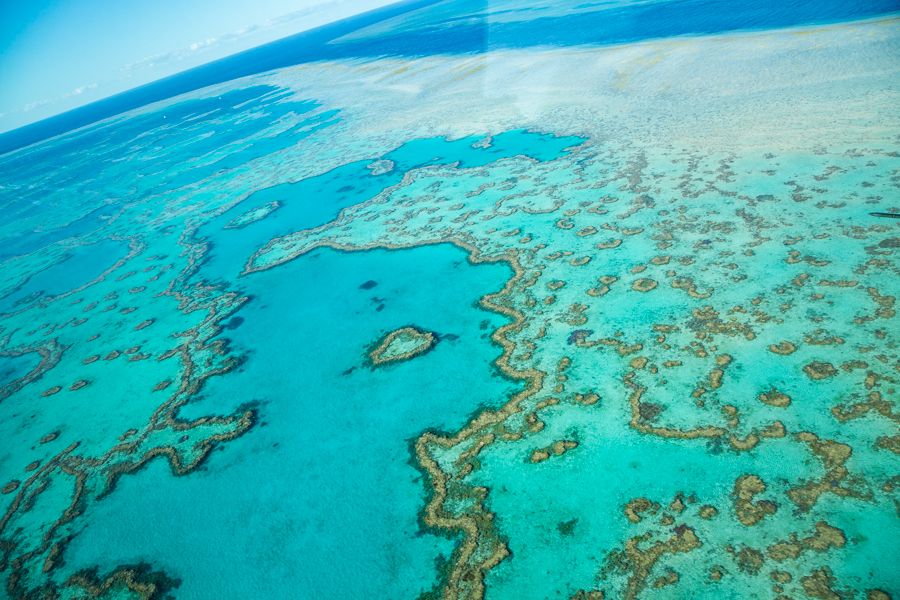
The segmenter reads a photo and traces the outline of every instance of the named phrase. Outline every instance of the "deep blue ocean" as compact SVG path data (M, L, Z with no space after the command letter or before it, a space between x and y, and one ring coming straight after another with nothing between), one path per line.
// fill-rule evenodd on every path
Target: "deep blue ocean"
M439 0L415 0L399 3L279 40L152 83L7 133L0 135L0 154L141 106L214 84L274 69L312 61L385 56L422 56L441 54L479 53L494 49L539 46L607 45L678 36L705 35L736 31L783 28L815 23L821 24L880 16L900 10L900 0L788 0L777 2L758 0L675 0L663 2L638 2L608 8L604 2L566 2L579 10L576 14L498 22L492 18L492 3L488 0L463 0L453 3L452 14L475 14L474 18L460 19L446 18L446 2ZM393 30L388 34L356 41L333 44L336 39L385 20L408 14L416 11L434 11L434 19L413 30Z

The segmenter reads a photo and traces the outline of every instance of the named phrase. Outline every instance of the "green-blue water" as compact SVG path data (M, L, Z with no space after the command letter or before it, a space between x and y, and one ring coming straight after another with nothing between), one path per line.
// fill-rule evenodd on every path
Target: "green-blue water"
M49 580L27 570L15 594L31 587L73 593L77 586L55 587L92 568L148 562L181 582L179 590L188 597L260 593L270 597L287 597L299 584L314 595L416 596L436 586L456 538L427 530L418 516L430 492L410 448L422 430L457 430L476 410L500 404L522 386L493 366L501 351L489 335L509 319L479 306L480 297L500 290L513 272L503 264L471 265L464 250L446 243L408 250L347 253L324 249L276 270L238 277L248 259L272 238L326 224L342 209L365 201L399 182L410 170L435 165L479 168L504 157L529 154L550 161L581 140L519 131L497 135L498 146L472 147L483 135L449 141L442 138L415 140L384 155L382 173L371 170L374 159L353 162L319 175L256 190L224 210L202 204L162 226L144 229L154 207L173 202L157 195L160 186L176 189L220 170L223 159L181 169L157 164L144 201L87 230L88 214L38 236L15 236L25 243L15 247L3 300L16 349L26 347L25 338L63 344L62 360L40 377L47 385L29 384L5 403L9 433L23 440L4 457L4 465L66 461L72 440L86 456L102 456L104 435L127 442L108 452L82 490L74 491L47 472L33 481L47 481L46 490L24 487L38 502L22 515L38 521L16 529L12 539L26 549L36 531L69 531L65 561ZM373 368L367 353L384 334L410 323L436 334L436 349L414 362ZM202 441L250 428L227 450L209 456L177 431L190 423ZM4 385L19 382L38 365L33 353L4 359ZM179 448L179 463L191 463L192 477L174 478L164 459L150 460L153 446ZM181 276L173 263L188 244L206 254ZM166 353L185 335L198 339L190 361ZM61 510L67 494L89 510L71 525ZM234 218L274 201L278 210L233 227ZM116 163L91 175L94 182L120 177L121 168ZM158 147L169 154L196 152L197 141ZM171 394L179 381L205 382L199 392ZM143 136L191 135L165 124ZM35 311L48 321L27 333L15 324L33 320ZM140 466L138 477L109 478L114 469ZM172 281L188 303L179 311L170 296ZM219 285L221 300L207 300L206 281ZM196 100L166 114L197 114ZM141 417L171 430L140 431ZM119 128L135 126L127 120L104 139L129 139ZM261 519L258 527L234 528L254 513ZM55 488L59 495L43 512L37 509ZM187 223L201 223L188 238L178 236ZM223 419L203 432L202 421L220 414ZM228 102L253 101L238 89ZM228 554L210 539L230 539ZM322 541L332 527L346 534ZM140 413L163 401L161 411ZM204 118L230 118L213 111Z
M899 123L895 108L900 33L896 16L831 23L891 13L887 3L768 6L715 2L574 4L512 1L410 4L248 53L175 80L141 91L152 104L0 156L0 410L0 596L15 598L601 598L891 598L900 594L898 526L898 220ZM293 56L303 64L232 81L234 73L257 73ZM176 99L153 95L214 82L219 84ZM424 344L395 341L413 327ZM92 108L99 116L133 96Z
M480 295L501 288L510 271L500 265L469 266L462 250L442 245L397 251L375 250L354 255L323 249L284 266L246 278L246 290L254 298L231 319L240 323L224 333L234 350L246 355L246 361L234 372L210 380L199 397L179 411L182 418L232 413L240 403L258 402L259 426L213 455L196 476L172 479L162 461L136 476L120 482L116 492L87 517L91 523L71 547L66 569L75 570L103 562L130 563L149 557L183 582L180 591L188 597L235 596L289 597L299 585L310 597L414 597L430 588L436 578L436 560L449 557L453 543L422 531L417 521L427 490L412 460L410 442L424 429L456 430L479 405L495 405L517 388L490 365L501 351L487 338L505 320L478 307ZM367 364L367 348L385 333L411 323L440 335L434 351L414 361L374 369ZM425 281L454 281L450 288L420 285ZM228 540L227 545L209 544L210 539ZM378 282L373 288L359 288L368 281Z

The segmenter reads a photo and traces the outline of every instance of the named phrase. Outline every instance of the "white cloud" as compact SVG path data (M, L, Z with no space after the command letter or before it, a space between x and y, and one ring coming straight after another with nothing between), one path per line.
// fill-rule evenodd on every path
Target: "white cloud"
M30 112L34 110L75 96L79 96L98 87L98 83L92 83L90 84L82 85L68 92L62 94L54 98L47 98L31 102L24 105L18 112ZM5 115L0 115L1 117Z
M98 87L98 83L92 83L90 84L84 85L74 89L73 91L63 96L63 97L67 97L76 95L80 95L87 91L94 89Z
M193 43L187 48L191 51L195 51L201 48L207 47L215 44L219 39L215 37L211 37L202 41Z
M260 23L251 24L231 32L195 41L181 48L150 56L123 66L108 80L82 85L57 96L34 101L18 108L7 110L0 115L4 122L0 124L0 131L19 126L93 101L104 95L121 92L136 84L145 83L212 60L315 27L393 2L393 0L310 0L313 5L272 18ZM5 121L17 121L8 125Z
M198 53L205 52L220 46L231 44L249 36L275 29L287 29L279 35L287 35L324 24L333 20L343 18L360 10L368 10L377 6L388 4L392 0L370 0L355 4L346 0L327 0L305 8L287 13L267 20L261 23L249 25L237 30L214 37L194 42L184 47L170 51L153 55L122 66L120 71L124 77L132 77L137 71L187 59ZM286 28L290 25L299 22L298 26L292 30ZM346 9L351 7L356 7L351 10ZM264 40L259 43L272 40Z

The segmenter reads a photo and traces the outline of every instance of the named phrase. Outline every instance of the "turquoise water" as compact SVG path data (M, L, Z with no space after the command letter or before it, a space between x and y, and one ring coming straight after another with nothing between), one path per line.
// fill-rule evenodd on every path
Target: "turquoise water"
M449 3L438 0L416 0L392 5L273 42L115 96L0 136L0 152L9 151L135 108L215 84L274 69L321 60L378 58L385 56L415 57L442 54L483 53L499 49L556 46L589 46L639 42L650 39L771 29L863 19L898 12L895 0L863 0L852 2L833 0L798 0L777 5L765 1L712 0L584 2L580 0L519 0L499 1L471 0Z
M24 377L38 366L39 360L38 356L30 354L24 354L5 356L0 356L0 390L0 394L4 394L10 385L14 382Z
M253 253L271 240L296 231L315 228L336 218L342 209L372 199L387 188L398 184L406 173L413 169L439 165L456 164L462 168L480 167L500 159L522 155L546 161L557 157L567 148L582 141L574 136L551 136L519 130L502 133L494 138L490 147L472 147L482 138L473 136L450 141L442 138L414 140L384 155L378 160L387 161L390 169L383 173L370 168L375 162L368 160L343 165L323 174L291 183L285 183L256 191L200 227L197 236L210 245L201 276L209 281L232 281L238 276ZM274 203L278 203L278 208L261 219L236 228L229 224L241 215Z
M477 407L495 404L518 388L490 365L500 352L488 337L505 319L478 307L479 296L501 288L510 271L501 265L468 265L465 252L446 244L401 251L375 250L354 255L323 249L275 270L246 277L246 291L254 298L233 316L223 336L247 359L236 372L211 379L198 397L179 411L180 418L232 413L241 403L256 403L260 425L216 454L192 477L172 478L164 464L155 462L143 472L120 483L116 492L87 515L88 525L69 548L66 571L98 564L125 564L148 559L182 581L182 597L239 596L288 597L299 587L308 597L413 597L432 588L437 579L436 562L448 558L454 543L431 533L423 533L417 520L427 492L410 452L410 441L427 428L450 430L460 427ZM438 334L440 340L432 353L411 361L374 369L367 364L366 350L387 332L411 323ZM448 290L420 284L427 281L454 281Z
M519 155L552 161L583 140L518 130L502 133L485 145L485 136L414 140L383 155L337 167L322 174L249 191L236 203L180 205L184 184L210 178L318 133L318 121L302 118L303 133L288 129L260 139L255 121L233 111L238 104L258 115L258 100L274 93L254 88L226 93L208 106L197 100L160 112L168 118L140 135L158 159L132 183L121 180L125 167L102 159L115 140L131 148L134 123L110 124L96 161L73 162L68 169L87 174L94 187L105 183L135 190L139 201L88 210L76 204L44 233L13 235L3 302L11 357L4 357L4 428L12 444L2 456L8 499L30 498L24 505L7 504L17 524L10 539L32 558L19 572L16 595L35 588L71 594L117 565L147 564L157 571L139 571L162 589L175 577L185 598L261 590L275 598L297 587L297 569L309 573L301 584L313 594L337 595L377 590L381 596L414 596L437 587L457 537L428 529L419 518L430 491L412 453L412 443L423 430L457 430L478 409L498 405L522 386L493 366L502 351L489 336L509 319L479 305L480 297L500 290L513 272L503 264L469 265L467 251L446 243L416 249L352 254L324 249L278 270L241 276L246 261L271 239L332 222L344 208L368 201L421 167L478 168ZM410 324L435 333L437 347L414 362L373 368L367 353L386 333ZM190 139L193 126L171 130L169 117L211 125L240 121L244 127L227 131L233 146L215 150L215 160L177 161L204 142ZM248 526L239 541L233 524L251 513L284 518L264 526L271 538ZM66 554L50 579L40 575L40 555ZM323 535L333 525L346 532L323 551ZM43 210L61 210L66 198L61 189L51 196ZM277 117L314 103L291 103L269 110ZM228 451L209 454L217 441L240 435ZM42 213L33 207L20 213L22 223L39 222ZM186 247L206 253L189 267L184 261ZM33 166L22 177L61 178ZM111 574L112 593L128 592L116 578L125 566ZM62 465L85 477L76 489ZM141 153L130 152L132 167L149 163ZM173 542L171 531L204 531ZM173 466L199 477L172 477ZM210 281L220 290L212 298L205 289ZM169 452L171 466L153 455ZM220 576L224 558L231 579ZM446 290L428 282L454 282ZM218 553L226 539L231 553ZM118 474L140 469L136 478ZM54 141L66 153L71 144ZM275 202L276 209L253 213Z
M128 247L121 242L106 240L93 245L76 247L64 254L61 261L32 275L24 282L20 283L0 298L0 312L11 312L21 309L22 305L59 295L87 284L99 277L128 254Z
M288 41L208 67L262 70L278 48L315 54L319 61L225 83L145 107L0 156L0 373L0 596L14 598L577 598L887 598L900 595L898 521L898 221L877 214L898 213L897 18L820 24L892 11L883 3L767 6L688 2L565 4L528 2L418 4L314 33L328 48ZM435 344L381 364L377 347L408 326Z

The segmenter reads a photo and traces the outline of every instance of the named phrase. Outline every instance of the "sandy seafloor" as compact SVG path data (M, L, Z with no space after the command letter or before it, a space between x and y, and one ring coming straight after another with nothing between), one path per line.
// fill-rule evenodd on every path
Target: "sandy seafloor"
M236 80L128 113L0 158L0 424L0 568L8 598L71 598L887 598L900 596L898 504L898 220L871 214L900 212L900 22L891 16L838 24L642 41L618 45L511 48L466 54L319 61ZM372 365L369 353L390 332L410 326L435 334L434 347L391 364Z

